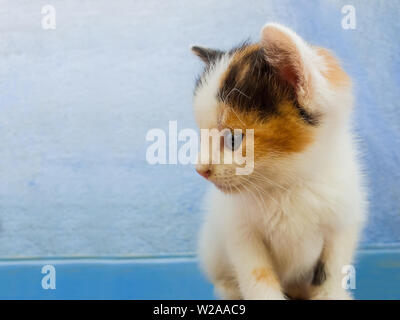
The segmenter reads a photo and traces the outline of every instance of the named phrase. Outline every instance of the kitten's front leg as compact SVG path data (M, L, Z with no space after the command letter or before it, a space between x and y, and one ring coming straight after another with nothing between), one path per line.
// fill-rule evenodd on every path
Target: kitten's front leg
M282 292L280 282L274 269L273 264L261 237L257 236L255 230L250 230L245 226L237 226L228 234L230 235L227 246L228 250L228 254L235 268L239 285L243 298L247 300L282 300L286 298Z
M346 275L342 273L343 266L351 264L358 237L358 228L343 230L332 236L325 245L321 258L321 263L323 270L323 282L319 285L313 286L312 290L311 299L326 299L343 300L352 299L351 295L343 286L342 281Z

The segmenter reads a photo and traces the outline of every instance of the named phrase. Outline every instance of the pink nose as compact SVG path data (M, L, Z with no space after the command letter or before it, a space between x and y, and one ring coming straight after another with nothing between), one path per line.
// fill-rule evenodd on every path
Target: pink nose
M196 171L202 176L206 179L208 179L211 174L211 170L207 169L200 169L196 168Z

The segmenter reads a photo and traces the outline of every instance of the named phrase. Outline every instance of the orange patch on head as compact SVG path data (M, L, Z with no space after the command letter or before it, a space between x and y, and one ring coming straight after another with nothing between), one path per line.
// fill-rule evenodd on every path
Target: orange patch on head
M288 102L287 102L280 105L279 110L280 110L279 114L266 121L260 128L256 128L255 133L260 139L255 141L259 142L259 147L263 150L270 150L282 153L287 153L302 152L313 140L313 128L302 120L298 114L297 110ZM257 148L257 143L254 147Z
M273 270L271 270L267 268L257 268L252 271L252 274L255 278L257 282L263 282L271 286L276 288L280 288L280 284L278 279Z
M324 48L318 47L316 50L319 56L323 57L326 65L326 70L322 70L323 76L332 84L336 86L345 86L350 85L350 79L346 72L342 69L338 60L330 51Z
M280 154L286 154L297 153L302 151L314 141L314 132L315 128L304 122L299 115L298 110L289 102L285 102L279 105L278 113L266 119L261 119L256 112L240 112L231 107L223 106L224 112L224 120L222 126L226 128L237 129L241 129L245 135L245 129L254 129L254 161L263 158L270 153L275 155Z
M242 48L242 49L236 52L235 53L233 57L232 62L241 62L247 56L259 50L260 49L260 45L257 43L253 44L251 44Z

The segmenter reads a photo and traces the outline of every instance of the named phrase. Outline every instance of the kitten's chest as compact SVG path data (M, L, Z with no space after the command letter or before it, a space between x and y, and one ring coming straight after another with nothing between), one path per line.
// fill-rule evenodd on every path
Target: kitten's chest
M276 194L269 199L263 199L263 202L252 201L241 202L242 215L247 218L243 220L251 224L250 228L256 230L262 235L266 248L270 253L274 261L276 269L281 281L289 283L297 276L311 273L320 258L322 251L324 239L323 223L321 216L321 207L320 202L314 201L306 201L298 193L295 199L288 196L279 198Z
M310 230L305 230L301 231L300 228L295 227L291 228L287 226L283 227L279 226L272 233L268 232L265 236L267 250L271 253L279 276L283 282L290 282L300 274L305 274L303 275L310 274L321 256L323 245L323 234Z
M311 274L322 253L324 238L323 232L319 225L318 220L308 215L304 215L300 212L296 212L291 215L277 211L274 216L264 215L259 222L258 226L264 238L266 248L271 254L279 276L283 283L290 283L300 274L304 275Z

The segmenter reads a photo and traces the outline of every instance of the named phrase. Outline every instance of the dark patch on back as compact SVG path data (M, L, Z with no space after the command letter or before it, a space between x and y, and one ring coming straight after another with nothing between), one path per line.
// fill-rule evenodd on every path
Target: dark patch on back
M326 279L325 267L323 262L320 259L317 263L317 264L314 269L314 273L312 281L312 285L317 286L321 285Z

